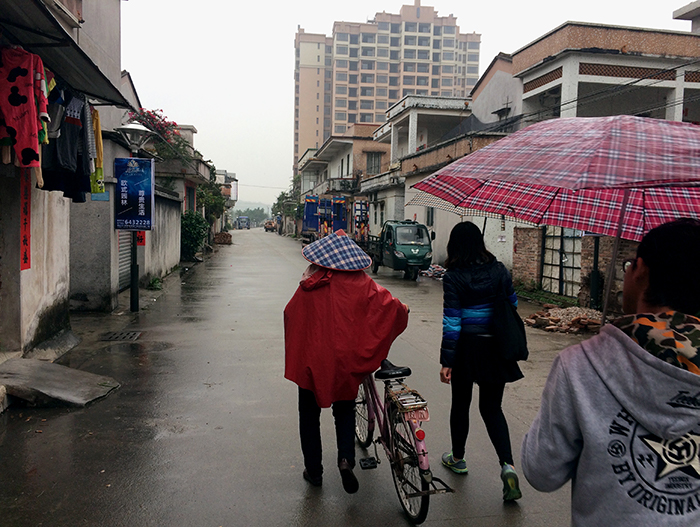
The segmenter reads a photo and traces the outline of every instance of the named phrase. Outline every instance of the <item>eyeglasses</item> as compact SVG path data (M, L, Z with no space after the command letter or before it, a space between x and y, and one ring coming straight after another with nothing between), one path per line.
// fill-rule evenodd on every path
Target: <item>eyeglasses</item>
M624 260L621 265L622 265L622 269L623 273L627 273L625 272L636 262L637 258L635 257L633 258L629 258Z

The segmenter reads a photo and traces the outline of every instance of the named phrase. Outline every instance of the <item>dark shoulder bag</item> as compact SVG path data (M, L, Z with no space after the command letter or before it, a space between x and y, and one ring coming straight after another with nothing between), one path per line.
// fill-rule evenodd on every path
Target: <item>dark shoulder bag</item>
M527 360L529 354L527 346L525 327L523 321L519 315L516 308L509 299L506 293L504 284L500 276L495 276L496 292L493 303L492 333L496 341L497 348L504 361L522 361ZM495 266L491 271L492 279L497 273Z

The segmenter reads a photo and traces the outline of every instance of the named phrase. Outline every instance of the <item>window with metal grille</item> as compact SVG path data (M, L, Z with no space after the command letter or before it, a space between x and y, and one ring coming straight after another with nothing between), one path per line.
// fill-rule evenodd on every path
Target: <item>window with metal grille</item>
M367 164L366 173L369 175L375 175L381 173L381 152L367 152Z
M581 247L582 231L548 226L543 229L543 245L541 258L542 270L541 285L543 290L564 296L575 297L580 289L581 255Z

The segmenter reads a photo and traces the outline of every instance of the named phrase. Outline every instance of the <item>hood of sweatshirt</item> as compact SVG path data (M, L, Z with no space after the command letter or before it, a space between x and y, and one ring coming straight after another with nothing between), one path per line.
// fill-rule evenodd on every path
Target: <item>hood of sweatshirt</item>
M668 363L643 349L621 330L609 324L601 328L600 338L593 338L580 343L585 355L599 377L619 403L646 429L662 439L674 439L700 428L700 376ZM602 338L608 351L600 354Z

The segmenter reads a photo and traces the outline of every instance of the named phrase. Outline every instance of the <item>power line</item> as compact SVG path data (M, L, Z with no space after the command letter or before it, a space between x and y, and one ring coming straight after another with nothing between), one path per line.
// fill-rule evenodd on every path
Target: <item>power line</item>
M568 101L560 102L559 107L560 110L565 107L573 104L585 106L592 104L613 94L620 95L630 92L633 90L651 87L662 82L669 82L664 79L654 79L654 82L649 83L642 85L638 85L643 81L651 79L667 72L676 72L676 79L682 74L677 69L700 63L700 59L695 59L666 69L656 70L648 75L622 84L617 84L592 93L577 97ZM540 117L548 114L557 108L557 106L551 106L515 117L520 121L538 121ZM482 132L492 132L509 125L515 122L509 119L506 123L500 121L480 131ZM651 111L679 104L679 101L649 108L646 111ZM695 96L685 100L690 101L696 100ZM646 112L641 110L635 113L634 115Z
M259 185L241 184L239 181L239 186L250 187L259 188L263 188L281 190L286 190L290 187L286 187L266 186Z

